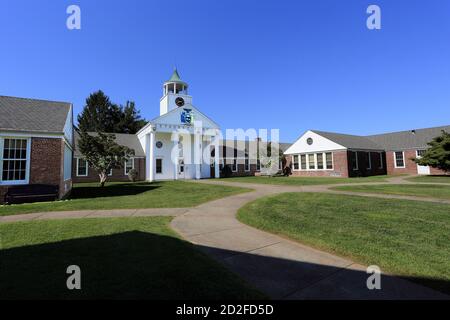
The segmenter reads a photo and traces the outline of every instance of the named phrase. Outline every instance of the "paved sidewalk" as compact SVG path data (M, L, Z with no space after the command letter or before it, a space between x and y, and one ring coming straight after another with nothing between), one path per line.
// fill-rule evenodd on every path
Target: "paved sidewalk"
M235 217L238 209L247 203L261 197L286 192L329 192L329 186L282 186L228 182L213 180L206 180L199 183L221 184L253 188L255 191L213 201L199 206L174 219L171 225L181 235L272 298L277 299L450 299L450 297L430 289L402 279L388 275L382 275L382 290L368 290L366 284L367 278L366 267L346 259L311 248L275 235L252 228L239 222ZM391 198L410 198L404 197L388 197Z
M444 200L413 197L376 194L363 194L352 192L332 191L327 188L348 184L317 186L289 186L241 183L218 180L204 180L197 183L219 184L250 188L255 190L202 204L194 208L169 209L165 208L124 210L103 210L41 213L0 217L0 223L7 222L52 219L92 218L97 217L168 216L176 216L171 225L179 234L205 252L238 274L243 278L269 296L276 299L450 299L450 297L430 289L399 278L388 275L382 275L382 290L368 290L366 284L367 278L366 267L345 259L242 224L236 218L237 210L247 203L262 197L287 192L326 192L364 196L450 203ZM400 177L395 177L386 182L365 183L363 184L412 183Z

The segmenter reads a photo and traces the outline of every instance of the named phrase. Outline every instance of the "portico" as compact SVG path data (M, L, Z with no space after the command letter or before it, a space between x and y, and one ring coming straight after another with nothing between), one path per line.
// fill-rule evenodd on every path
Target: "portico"
M192 97L187 95L188 83L182 82L176 69L171 78L164 85L164 95L160 102L160 116L150 121L137 135L146 155L146 181L214 178L220 178L219 162L220 156L220 128L216 123L207 117L192 105ZM210 157L213 152L214 158Z

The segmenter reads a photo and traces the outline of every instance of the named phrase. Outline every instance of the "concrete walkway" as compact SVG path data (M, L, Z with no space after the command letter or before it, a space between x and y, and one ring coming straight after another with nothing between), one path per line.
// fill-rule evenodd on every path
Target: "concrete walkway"
M62 219L108 217L159 216L176 216L171 225L181 236L236 273L270 297L276 299L450 299L450 297L430 289L399 278L383 274L382 279L382 290L368 290L366 284L367 278L366 267L345 259L242 224L236 218L237 210L247 203L262 197L287 192L327 192L375 197L441 202L450 203L450 201L413 197L376 194L365 194L328 190L337 185L317 186L289 186L225 182L221 180L205 180L197 183L218 184L250 188L254 191L212 201L193 208L86 211L42 213L0 217L0 222L6 222L49 219ZM368 183L366 184L413 183L397 177L385 182Z
M228 182L213 180L206 180L198 183L219 184L251 188L255 191L213 201L189 210L184 214L175 218L172 222L172 227L186 239L239 275L272 298L277 299L450 299L450 297L430 289L399 278L383 274L382 279L382 290L368 290L366 284L368 276L366 267L345 259L242 224L235 217L238 209L249 202L265 196L288 192L329 192L361 195L357 193L329 191L330 186L285 186ZM423 200L422 198L403 196L393 196L370 194L371 197ZM388 183L409 183L402 179L394 178ZM443 202L435 199L428 199L428 201ZM386 182L379 182L369 184L386 184Z

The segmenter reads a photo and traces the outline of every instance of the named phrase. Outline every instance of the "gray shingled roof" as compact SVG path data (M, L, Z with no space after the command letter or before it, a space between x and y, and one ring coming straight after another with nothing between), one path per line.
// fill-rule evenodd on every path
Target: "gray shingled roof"
M145 157L145 153L141 145L137 136L138 135L132 134L125 134L113 133L116 137L116 142L120 145L125 146L134 150L135 152L135 156L138 157ZM75 131L75 149L74 156L77 157L82 156L78 147L78 142L80 138L79 134ZM89 134L95 135L95 133L91 133Z
M71 103L31 99L4 96L0 96L0 130L32 132L53 133L63 133L66 120L71 107Z
M348 149L352 149L375 150L383 150L383 147L371 140L366 137L353 135L344 134L328 132L314 130L310 130L313 132L332 141L345 147Z
M427 143L437 136L441 135L442 130L450 133L450 126L443 126L441 127L437 127L405 131L390 133L375 135L367 136L368 139L381 146L387 151L404 150L411 149L415 149L428 148Z

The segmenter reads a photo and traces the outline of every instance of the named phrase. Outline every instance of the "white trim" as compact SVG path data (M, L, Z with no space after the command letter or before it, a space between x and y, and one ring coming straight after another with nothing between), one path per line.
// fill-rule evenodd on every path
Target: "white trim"
M88 164L86 159L77 157L76 159L75 157L76 161L76 177L88 177L89 173L88 175L89 168L89 164ZM86 174L84 175L79 175L79 160L84 160L86 163Z
M326 152L303 153L291 155L292 157L292 163L293 171L333 171L334 169L334 153L330 151ZM332 167L331 169L327 168L326 154L331 154ZM310 154L314 156L314 164L315 168L311 170L310 165L309 158ZM323 168L321 169L318 168L318 155L321 154L322 156L322 164ZM294 161L294 157L298 157L298 169L295 169ZM305 157L305 163L306 167L304 170L302 167L302 157Z
M393 151L394 161L394 168L400 168L398 169L406 168L405 156L404 151L397 151ZM397 161L396 154L397 152L399 153L401 152L402 154L403 166L397 166Z
M1 136L0 139L0 185L22 185L29 184L31 161L31 137L26 137L6 136ZM25 175L25 180L10 180L4 181L2 180L3 174L3 166L4 140L7 139L27 140L26 159L20 159L22 160L26 160Z
M129 172L130 171L134 169L135 169L134 157L129 157L131 158L127 161L127 159L124 163L124 175L127 176ZM131 160L132 162L132 167L127 173L127 162L130 161Z

